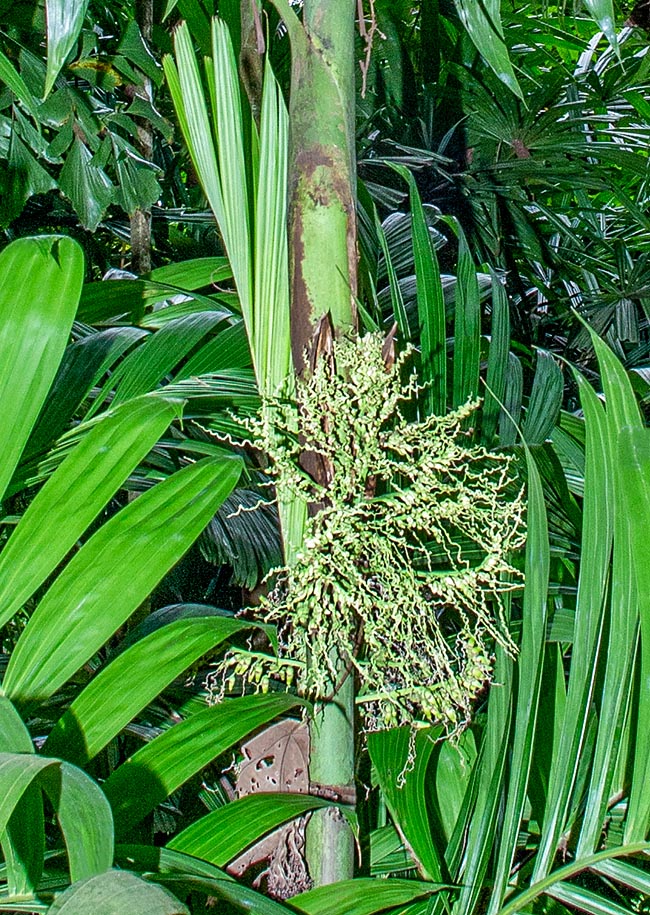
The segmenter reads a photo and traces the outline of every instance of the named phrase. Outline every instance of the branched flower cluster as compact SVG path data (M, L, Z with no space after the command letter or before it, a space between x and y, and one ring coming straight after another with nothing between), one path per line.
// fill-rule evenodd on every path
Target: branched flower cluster
M421 421L405 418L406 405L412 406L419 387L414 374L404 383L406 352L390 370L384 365L381 337L371 334L361 339L337 342L334 358L323 358L311 376L298 384L296 403L275 403L247 427L255 445L269 454L278 487L322 507L308 520L303 549L293 564L281 571L264 610L265 621L278 624L281 647L276 658L234 650L226 659L222 670L265 682L269 674L294 684L301 693L316 699L328 696L340 680L342 668L357 675L358 699L370 730L401 724L441 723L449 734L461 729L469 721L472 701L490 678L494 642L514 652L503 616L503 594L521 582L510 556L524 544L524 502L513 477L511 459L472 445L463 429L478 403L469 403L443 417L433 416ZM320 483L301 470L299 459L306 451L320 457L324 469Z

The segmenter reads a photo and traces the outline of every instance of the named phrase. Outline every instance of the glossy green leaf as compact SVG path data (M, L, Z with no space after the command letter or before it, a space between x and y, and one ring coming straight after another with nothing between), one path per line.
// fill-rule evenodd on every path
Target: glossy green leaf
M0 500L4 493L60 363L73 321L83 280L84 263L81 249L72 239L42 236L36 239L24 238L13 242L0 253L0 401L2 408L0 442L3 458L0 468Z
M646 842L633 843L604 850L585 857L556 869L550 874L539 881L533 883L521 892L514 894L504 906L499 910L498 915L514 915L519 912L525 911L528 905L554 886L573 877L582 871L594 867L598 867L601 863L641 853L646 854L650 849L650 843Z
M204 90L190 35L186 24L182 23L173 35L178 66L170 56L166 56L163 61L166 78L182 132L195 168L211 208L224 235L226 249L230 252L229 239L225 228L225 212L221 181ZM230 256L237 282L240 262L235 263ZM245 272L248 276L248 267Z
M67 154L59 179L59 188L70 200L83 226L91 231L95 231L114 197L115 188L105 171L93 162L93 154L77 136ZM62 0L65 6L67 0Z
M44 98L48 96L70 52L75 45L83 24L89 0L46 0L45 6L46 12L47 44L47 69L45 81Z
M23 462L32 460L41 455L69 428L77 410L92 390L125 353L146 335L146 331L136 327L113 327L87 336L68 346L51 389L23 453Z
M220 292L206 296L200 293L186 291L182 296L188 300L165 304L163 307L156 307L139 319L140 326L154 329L161 328L171 321L201 311L213 312L219 310L223 312L224 319L234 322L240 319L240 307L237 295L233 292ZM178 289L174 287L162 287L158 288L167 290L167 297L178 294Z
M292 903L299 911L312 915L370 915L403 906L415 900L430 896L439 891L441 887L435 884L412 880L359 878L326 886L318 887L292 898Z
M480 338L481 322L480 294L474 261L464 234L458 226L458 246L457 280L455 291L454 324L453 403L454 407L461 406L471 399L476 399L479 395Z
M72 881L84 879L107 869L112 864L113 848L112 816L103 792L84 772L64 762L35 755L0 753L0 835L2 835L17 804L32 784L38 784L48 796L53 807L66 845ZM40 829L41 825L37 820L33 828Z
M409 184L412 219L412 227L417 289L417 303L420 335L421 359L420 381L427 386L423 395L427 414L445 415L447 403L446 314L438 261L430 236L419 192L413 175L402 164L390 163L391 167Z
M143 316L146 304L163 300L172 294L165 288L150 284L141 279L111 279L84 284L79 309L78 318L88 324L100 325L113 319L127 319L137 324Z
M185 552L235 485L241 473L241 461L229 458L205 460L185 468L141 495L100 528L71 560L41 601L22 634L13 652L3 685L7 695L18 704L32 703L49 697L92 656L141 603L160 579Z
M406 848L404 842L393 825L388 825L374 829L369 835L370 853L370 876L397 876L406 871L410 871L415 867L416 863Z
M493 889L488 912L492 913L498 910L505 896L511 867L517 848L518 835L525 808L542 675L546 629L550 559L547 516L541 479L533 457L526 447L528 475L528 525L525 564L525 581L522 615L523 621L521 642L517 662L517 702L514 711L514 726L512 740L512 754L509 764L511 776L507 793Z
M582 406L585 414L586 444L585 491L581 553L582 557L574 625L574 646L568 684L567 706L558 751L552 762L540 849L536 863L536 872L541 875L549 869L554 858L556 845L565 827L568 808L588 719L596 670L595 658L599 646L613 538L613 473L611 445L605 412L593 389L579 375L578 380ZM590 792L591 803L585 817L590 823L582 833L601 831L599 790L596 784L605 777L606 771L600 765L597 771L594 767Z
M486 443L490 442L495 434L501 405L504 401L510 339L509 303L506 289L498 276L493 271L491 275L492 289L491 331L487 365L486 390L482 414L482 434Z
M282 793L261 793L248 795L223 806L192 824L168 842L168 848L186 853L219 866L224 866L251 845L279 826L314 809L330 806L330 802L311 795Z
M24 80L4 53L0 50L0 79L11 90L18 100L33 117L36 113L37 103Z
M585 888L566 883L560 882L555 884L547 893L551 897L590 915L629 915L629 908L618 904L610 899Z
M562 467L570 493L584 498L584 491L585 459L584 448L573 436L557 425L551 434L550 438L556 455Z
M290 339L289 304L289 275L287 237L287 169L289 138L289 119L280 87L275 79L267 55L262 101L260 140L259 183L257 188L255 223L258 239L255 247L254 272L253 350L260 391L274 395L286 388L287 379L292 369Z
M189 909L170 892L163 887L146 881L126 871L108 871L74 884L56 898L48 910L48 915L89 915L89 913L101 913L101 915L123 915L127 911L132 915L189 915Z
M639 602L641 637L640 664L640 681L637 718L634 723L635 745L631 787L625 835L626 842L645 838L650 827L650 801L647 788L650 771L650 700L647 694L650 682L650 611L648 607L650 572L647 553L648 539L648 510L650 506L650 429L628 427L621 431L616 454L622 511L629 526L629 547L636 587L640 598Z
M56 188L56 182L43 167L20 137L17 131L13 130L10 137L8 157L0 163L0 177L4 189L0 205L0 226L6 228L21 214L28 200L34 195L46 193Z
M580 842L581 853L590 853L599 841L598 832L608 801L618 735L633 686L632 665L636 646L639 614L639 599L629 516L621 508L625 503L622 491L623 463L616 449L626 429L642 430L643 423L628 373L609 347L592 332L592 339L599 363L605 397L609 444L613 469L614 535L610 593L609 641L606 648L604 680L600 702L599 723L590 788L597 786L597 793L589 798L596 803L591 807L583 829L586 838ZM647 757L641 748L645 743L647 755L650 723L647 711L640 710L635 725L637 754L624 841L645 838L648 803L639 779L643 766L647 764ZM598 803L600 821L593 815Z
M164 847L147 844L116 844L115 851L115 864L125 870L150 873L165 876L180 874L210 878L231 883L236 881L225 871L220 869L216 866L187 854Z
M295 909L291 909L253 889L237 882L206 877L178 875L171 877L157 878L160 882L181 893L191 890L208 895L215 896L219 899L231 904L237 912L244 912L253 915L295 915Z
M13 753L34 753L34 747L28 730L18 712L9 699L4 695L0 695L0 752Z
M134 64L159 87L162 81L162 72L160 67L143 38L138 24L135 20L131 20L126 27L118 47L118 53Z
M130 156L128 152L116 153L115 165L116 177L116 184L114 194L114 203L122 209L130 218L138 208L146 210L159 202L162 193L157 174L150 166L141 164ZM126 141L117 141L114 134L113 143L116 150L119 146L128 147Z
M10 895L21 895L33 893L38 885L41 876L45 843L43 802L40 790L32 784L25 791L15 807L8 821L5 833L0 836L0 841L7 869L7 887ZM0 696L0 753L34 754L34 747L28 731L17 711L5 696Z
M505 791L508 759L508 743L511 731L514 661L499 647L495 659L494 682L499 684L499 689L490 689L487 722L478 760L473 767L471 780L463 800L463 806L446 853L446 859L453 879L460 884L456 904L459 915L473 912L481 894L487 869L496 847L495 836L501 821L501 807Z
M606 860L592 867L592 871L602 875L638 892L642 893L646 896L650 895L650 877L646 871L620 860L613 859L611 860Z
M26 789L16 804L7 824L4 834L0 836L0 844L6 867L6 881L8 893L13 896L34 895L39 885L42 874L45 849L45 824L42 794L37 784L32 783Z
M255 201L255 252L251 250L249 223L249 195L244 157L242 115L237 68L227 26L217 17L212 22L212 58L206 60L206 74L213 119L214 139L200 75L187 29L182 25L175 34L175 46L178 69L169 57L164 62L171 93L188 147L209 202L221 231L232 267L249 338L260 390L275 393L286 378L290 368L288 273L286 229L288 118L279 88L267 63L263 90L259 152L260 168L253 168L253 179L258 173L260 183L252 195Z
M411 340L410 328L408 318L404 304L403 296L384 228L379 218L375 205L372 201L375 230L383 255L390 292L392 313L398 325L401 339L407 342Z
M503 34L503 27L501 21L501 10L499 0L455 0L455 5L461 20L475 46L499 79L518 97L524 98L514 73Z
M440 747L435 766L435 783L438 813L447 841L451 839L463 807L463 802L470 783L473 768L476 762L477 752L473 733L469 729L461 734L457 741L444 741Z
M440 856L432 838L431 828L426 811L426 778L428 764L435 747L435 741L440 735L439 729L428 729L417 732L415 747L415 758L411 759L414 750L411 744L411 734L409 728L397 728L368 734L368 748L385 799L394 821L419 864L423 875L429 879L441 881L443 868Z
M560 741L563 723L566 717L566 680L564 659L561 646L556 642L551 642L547 631L547 637L538 715L538 726L534 746L528 792L531 808L530 818L540 825L543 821L549 786L549 775L553 768L553 762L559 755ZM593 726L588 732L582 746L585 751L589 753L593 745ZM581 766L576 766L576 784L581 784ZM593 724L594 718L593 713L588 717L588 724ZM548 630L552 629L551 622Z
M180 289L195 290L207 287L213 287L224 282L232 277L232 271L226 257L207 257L195 258L166 265L153 269L149 275L148 279L153 282L174 286Z
M243 140L244 134L238 70L228 28L223 20L213 17L211 26L212 58L206 60L206 73L212 107L214 134L217 141L217 152L224 207L221 219L215 211L225 243L253 350L256 342L255 321L251 313L253 290L253 269L247 181Z
M618 43L616 25L616 17L614 7L613 0L584 0L584 4L593 18L605 35L607 39L613 48L618 49Z
M124 727L170 683L197 660L233 634L250 625L242 621L211 616L173 622L155 631L126 650L103 669L75 700L55 726L45 743L45 751L79 765L84 765L91 759ZM130 688L124 689L123 684L128 682Z
M252 915L291 915L294 911L250 888L237 882L225 872L211 864L189 855L166 848L138 845L118 845L116 849L116 863L130 869L158 874L157 879L165 882L181 894L192 890L217 897L233 904L238 911L248 912Z
M234 310L238 312L238 304L235 297L230 293L213 297L201 294L190 286L182 287L156 280L142 278L138 279L112 279L84 284L77 318L87 323L98 325L115 322L118 318L129 319L143 327L152 328L162 327L171 320L201 311L222 311L224 318L231 318L234 312L225 302L232 303ZM179 295L186 296L190 301L156 307L160 303ZM144 312L151 307L152 311Z
M501 447L514 445L518 437L518 430L514 423L518 423L521 412L523 391L523 371L519 358L512 353L508 353L504 402L505 409L501 411L499 423L499 443Z
M138 822L189 778L227 749L240 741L252 731L295 706L299 700L289 695L277 694L273 695L256 695L225 701L197 713L166 731L131 757L111 775L104 785L104 789L113 809L117 829L121 834L132 825Z
M610 617L609 646L603 648L605 656L600 716L595 750L586 798L588 802L578 841L579 856L592 852L600 841L603 819L609 799L613 763L616 759L619 722L630 686L629 673L634 633L634 605L630 605L631 570L626 570L628 549L622 551L620 499L617 493L617 466L616 443L620 430L615 413L608 405L606 428L598 433L602 440L595 456L588 454L593 449L596 420L603 412L601 404L586 383L581 382L581 399L585 412L587 436L587 464L585 470L585 498L581 571L578 596L578 611L586 617L576 625L576 637L581 645L581 653L575 656L575 667L582 668L585 685L590 684L597 671L589 656L589 645L584 643L584 634L592 630L592 638L600 638L599 626L603 613ZM614 568L609 567L612 537L614 541ZM610 601L606 600L608 586L611 590ZM582 596L588 598L583 607Z
M179 410L179 405L149 398L135 402L107 417L88 432L32 501L0 555L0 625L6 623L57 567L133 470L158 440Z
M176 380L200 375L218 373L228 369L251 366L251 354L248 339L243 321L240 321L227 327L201 347L177 372L175 376Z
M171 373L182 359L224 320L223 312L201 312L170 322L154 334L150 335L139 347L129 354L112 375L106 387L110 388L117 387L111 403L115 406L154 389L167 374Z
M522 428L524 438L529 445L542 445L551 433L558 419L564 394L564 382L562 372L556 360L548 353L538 349L537 354L536 369L525 419Z

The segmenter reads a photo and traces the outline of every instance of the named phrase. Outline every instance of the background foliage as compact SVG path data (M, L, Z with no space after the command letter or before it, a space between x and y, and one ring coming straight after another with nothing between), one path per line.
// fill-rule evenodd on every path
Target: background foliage
M186 0L155 9L152 39L143 39L139 9L51 0L0 5L0 228L0 383L3 451L0 574L0 820L2 911L124 912L208 912L215 896L221 911L333 913L418 912L498 913L579 911L601 915L643 911L648 897L649 644L645 534L650 501L648 428L648 42L641 8L624 12L604 3L531 6L374 0L360 30L357 112L360 311L365 329L412 343L421 381L420 415L445 414L479 393L484 401L470 432L473 444L510 455L527 481L528 521L524 589L506 600L515 658L495 644L494 684L478 695L470 728L451 742L434 726L411 739L405 727L372 734L358 754L358 782L367 787L352 819L359 837L360 861L356 879L279 902L232 878L226 866L267 832L332 800L284 793L234 798L225 771L244 738L279 717L300 718L301 701L273 685L265 696L236 691L214 705L205 684L209 665L225 646L268 649L273 632L234 612L256 601L255 589L282 555L264 456L231 442L237 416L250 416L289 370L288 337L267 331L286 319L284 192L289 44L273 9L264 10L269 63L258 132L250 123L249 94L238 89L237 56L246 39L237 2L219 2L220 25L211 26L212 6ZM129 219L153 207L152 272L100 282L108 267L130 267ZM213 53L220 75L206 95L223 120L211 128L193 52ZM141 130L153 133L152 152L144 156ZM267 325L269 300L278 311Z

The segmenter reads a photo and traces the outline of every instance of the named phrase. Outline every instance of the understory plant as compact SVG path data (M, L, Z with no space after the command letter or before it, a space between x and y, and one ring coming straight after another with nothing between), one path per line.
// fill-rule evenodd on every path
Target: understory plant
M239 722L230 731L223 716L227 705L161 734L121 764L102 771L107 746L116 744L123 731L177 676L242 627L242 623L203 606L168 615L124 644L121 631L158 582L183 555L239 480L242 459L231 454L194 461L115 511L105 509L183 408L179 398L148 395L118 404L84 430L25 508L7 492L66 350L85 275L82 251L72 239L42 236L17 240L0 253L0 390L2 394L2 540L0 552L0 628L22 615L9 656L3 656L0 702L0 910L87 912L95 904L117 914L126 895L134 911L185 915L188 907L165 888L150 885L124 870L146 870L133 858L118 871L115 837L125 837L168 796L219 752L219 740L228 745L295 704L270 698L269 715L246 699L232 709ZM183 763L178 767L177 746L184 746ZM225 875L215 869L216 891ZM101 788L96 779L98 770L105 774Z

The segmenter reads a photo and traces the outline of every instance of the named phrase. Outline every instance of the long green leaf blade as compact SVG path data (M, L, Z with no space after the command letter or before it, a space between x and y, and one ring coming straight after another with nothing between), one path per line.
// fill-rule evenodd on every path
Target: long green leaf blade
M408 880L388 879L358 878L326 886L318 887L292 898L292 904L308 915L370 915L403 906L413 901L431 896L442 887L435 884Z
M102 748L170 683L197 660L234 633L248 626L246 622L211 616L177 621L162 627L136 643L116 658L87 686L57 723L47 739L44 749L48 754L59 756L77 765L84 765L98 753ZM129 688L124 690L123 684L128 682Z
M289 313L289 278L287 232L287 169L289 122L281 91L271 70L267 56L261 112L259 182L256 195L255 238L255 272L252 344L258 381L262 393L273 396L286 392L287 380L291 370L291 359Z
M224 866L267 833L281 825L314 809L330 806L329 802L311 795L283 793L259 793L246 796L225 805L192 824L168 842L168 848L186 853L219 866Z
M517 664L518 696L515 711L510 776L492 895L488 911L492 914L499 909L505 895L513 859L516 852L519 829L524 813L541 683L546 629L550 559L547 518L541 479L533 457L526 447L528 474L528 529L526 549L522 639Z
M420 866L422 874L428 879L442 881L443 865L438 850L432 838L431 828L426 811L426 779L427 769L439 732L428 730L418 732L414 749L411 744L411 736L409 728L400 728L368 734L368 749L388 807L394 822Z
M524 98L514 73L506 44L504 40L500 4L499 0L454 0L460 18L476 48L499 79L519 98Z
M31 703L48 698L96 652L147 596L160 579L184 553L237 483L241 472L240 459L207 459L182 470L138 497L98 530L74 557L49 590L30 619L13 652L3 685L6 694L17 704Z
M103 915L123 915L128 911L129 915L189 915L189 909L164 887L146 881L127 871L109 871L77 883L58 896L48 911L48 915L88 915L93 912Z
M647 853L650 849L650 842L639 842L633 844L614 847L588 856L557 869L541 880L533 883L526 889L512 897L500 910L498 915L515 915L515 913L526 911L527 906L555 885L576 875L582 871L598 865L609 860L615 860L621 857L630 856L641 853Z
M38 886L42 871L45 847L44 815L41 791L32 785L22 795L9 819L4 835L0 836L0 842L7 868L7 888L10 895L33 894ZM0 695L0 752L34 754L34 747L29 731L9 699Z
M592 339L599 363L605 397L609 442L614 470L614 538L611 583L609 641L606 651L606 666L600 704L599 725L590 788L596 787L598 793L591 797L595 805L587 813L583 829L586 839L579 841L582 854L591 852L600 838L598 834L609 798L609 790L617 749L616 735L621 733L622 718L633 688L632 667L638 632L639 605L629 518L621 508L625 503L622 488L622 466L616 447L626 429L642 430L643 426L638 406L627 371L608 346L592 332ZM647 712L643 714L644 697L640 697L640 713L635 724L637 735L637 750L648 738ZM641 825L637 819L630 819L628 810L625 839L626 843L635 827ZM643 766L647 760L640 755L635 761ZM635 813L639 808L634 803L630 805ZM644 833L635 835L640 839L646 838Z
M189 31L186 23L181 23L174 33L174 45L178 67L170 56L164 56L163 66L172 99L189 153L211 208L221 228L224 220L224 203L219 172L208 112L205 100L205 94Z
M409 184L416 279L421 351L421 368L420 377L422 384L427 385L424 397L427 414L444 415L447 405L446 317L443 291L437 257L431 241L419 192L413 175L402 164L390 163L391 167Z
M212 21L212 61L206 60L209 86L213 109L213 120L217 146L223 201L223 217L219 222L250 336L253 340L255 322L252 317L253 273L248 191L243 141L244 136L238 71L228 27L223 20L216 17Z
M479 392L480 341L481 320L479 288L475 265L464 234L459 228L458 233L459 244L454 314L455 318L454 331L453 405L453 407L464 405L470 398L477 399Z
M295 706L299 700L288 694L250 696L226 701L198 713L169 729L137 752L111 775L104 785L104 789L113 809L117 831L122 833L145 816L159 803L218 755L240 741L252 731Z
M506 377L508 365L508 351L510 343L510 326L508 297L505 287L496 273L492 272L492 300L491 329L486 378L487 389L482 414L482 431L485 444L490 443L495 434L498 420L505 395Z
M88 432L35 497L0 555L0 626L4 625L41 585L72 548L129 475L157 441L179 410L179 405L147 397L109 416Z
M483 881L493 850L500 802L505 792L505 778L507 759L507 747L510 731L514 662L499 648L495 666L495 681L501 688L490 690L487 726L478 762L474 766L472 783L468 791L469 797L476 791L476 799L464 818L460 817L454 834L447 850L446 859L453 878L460 886L456 907L458 915L465 915L473 911L483 886Z
M82 27L88 5L88 0L46 0L45 6L46 12L47 47L47 68L45 82L44 97L47 98L63 65L76 42Z
M154 334L149 336L139 347L129 354L112 375L107 385L108 389L117 386L112 402L113 408L128 400L153 390L165 376L172 372L181 361L209 334L225 320L223 312L200 312L176 319L166 324Z
M200 892L217 896L233 904L239 910L256 915L290 915L294 911L238 882L215 866L192 856L166 848L137 845L118 845L116 849L116 862L124 867L156 873L172 887L178 885L180 891L186 891L190 886Z
M551 354L538 350L537 355L535 376L524 423L522 429L524 438L529 445L541 445L552 432L559 417L564 391L564 383L562 373L557 363Z
M0 427L0 448L3 458L0 468L0 500L4 493L57 370L66 345L76 310L83 280L84 266L82 249L71 239L52 236L42 236L38 238L23 238L12 243L0 253L0 402L2 406L2 423Z
M82 771L67 763L35 755L0 753L0 836L4 833L8 822L17 804L33 783L39 785L47 794L54 808L66 845L72 881L84 879L107 869L112 864L113 848L113 835L111 811L101 789ZM34 827L40 826L37 820Z
M618 51L618 42L615 22L616 22L613 0L584 0L584 3L592 17L604 33L611 46Z
M567 705L557 754L552 761L542 833L536 864L536 874L545 874L553 862L557 844L564 828L591 705L599 644L605 605L614 529L613 514L614 510L613 471L611 441L604 408L591 387L581 376L577 376L581 402L585 416L586 445L585 484L581 553L582 557L574 622L574 645L568 682ZM596 826L595 820L600 811L598 788L592 783L605 777L606 767L604 771L594 769L589 793L590 805L585 818L593 822L583 830L583 834L593 833L594 827L600 835L600 823Z
M635 733L634 762L632 768L632 781L624 841L637 841L646 838L650 824L650 799L648 792L650 773L650 640L650 608L648 604L650 593L650 569L647 556L648 524L650 505L650 430L626 427L621 432L617 451L622 512L629 525L629 545L639 602L641 635L640 672L637 719L633 726Z
M0 50L0 78L8 87L25 108L32 116L36 116L37 103L26 84L11 62L4 53Z

